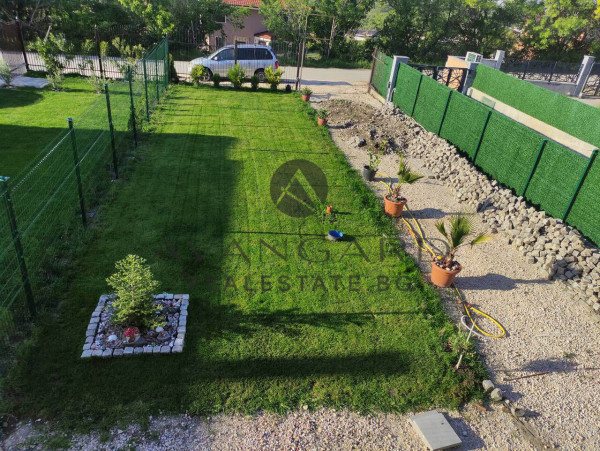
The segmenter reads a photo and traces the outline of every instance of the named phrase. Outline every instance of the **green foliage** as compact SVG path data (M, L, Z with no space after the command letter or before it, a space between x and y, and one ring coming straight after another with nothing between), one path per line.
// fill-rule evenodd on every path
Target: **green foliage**
M4 60L0 60L0 80L4 81L4 83L8 86L10 86L13 79L13 75L11 69L8 65Z
M257 75L253 75L250 79L251 89L255 92L258 88L260 81L259 77Z
M220 85L221 78L220 74L216 73L214 73L212 77L212 79L214 87L218 88Z
M100 93L104 92L105 79L101 76L99 77L96 73L94 62L91 58L86 58L79 65L82 74L87 75L87 79L93 89L96 93ZM87 39L82 45L82 51L86 56L96 55L96 44L94 41ZM107 54L108 43L103 40L100 44L100 57L102 61L106 58ZM89 75L85 73L89 71Z
M324 120L328 118L329 114L328 110L324 109L318 109L317 112L317 117Z
M175 24L174 21L173 16L167 9L165 3L160 0L118 0L121 5L128 10L141 19L150 31L159 35L164 35L173 30Z
M301 91L302 95L309 96L314 92L309 88L307 87L303 87Z
M136 68L136 62L143 56L143 48L141 44L135 45L130 45L123 39L117 37L112 40L112 47L117 51L121 61L114 61L122 75L125 76L130 73L135 74Z
M282 71L280 67L276 70L273 69L273 66L268 66L265 70L265 79L270 86L271 90L276 91L281 81Z
M179 77L176 70L174 63L173 55L169 53L169 78L171 83L179 83Z
M113 304L113 314L112 319L113 323L127 327L155 327L155 309L153 294L159 286L144 258L131 254L116 263L117 272L107 279L107 283L114 289L117 297Z
M38 37L32 45L33 49L38 52L43 61L46 68L47 78L52 88L56 90L61 88L63 79L62 72L64 65L61 59L63 55L67 59L72 58L71 53L72 48L67 42L64 36L56 35L49 33L47 37L43 38Z
M468 237L474 233L474 226L471 217L461 214L456 214L447 219L442 219L436 223L436 227L440 233L447 241L448 249L445 260L448 266L453 262L456 251L465 244L469 244L472 246L485 243L491 239L491 235L481 234L476 235L471 241L467 243Z
M369 164L369 168L374 171L377 171L381 162L381 153L379 149L372 146L369 146L368 150Z
M392 184L388 185L389 193L394 198L401 198L401 188L403 184L412 184L419 180L423 178L424 176L413 171L408 164L404 159L403 155L401 153L400 157L399 168L397 174L398 180L395 186Z
M228 70L228 78L232 84L235 89L239 89L242 85L244 81L245 75L245 68L241 67L239 63L237 63Z
M202 80L204 80L207 76L207 72L206 68L202 65L195 65L190 73L190 76L194 85L198 86Z

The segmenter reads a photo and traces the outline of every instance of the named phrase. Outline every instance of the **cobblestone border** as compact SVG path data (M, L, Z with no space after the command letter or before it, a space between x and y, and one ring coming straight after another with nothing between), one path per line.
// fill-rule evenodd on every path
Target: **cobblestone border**
M87 328L85 342L81 356L82 359L97 357L107 358L145 354L162 354L181 353L183 350L187 325L187 320L189 301L189 294L172 294L163 293L153 297L158 300L181 300L180 313L177 326L177 333L173 345L156 346L128 347L100 350L92 350L91 346L95 339L101 315L107 300L114 298L114 295L101 295L96 308L93 312Z

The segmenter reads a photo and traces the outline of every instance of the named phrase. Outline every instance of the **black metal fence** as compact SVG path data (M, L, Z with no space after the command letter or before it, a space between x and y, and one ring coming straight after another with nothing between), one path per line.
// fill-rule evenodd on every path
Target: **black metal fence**
M462 91L466 80L471 71L470 69L464 68L449 67L443 66L430 65L408 64L413 68L430 77L442 84L458 91Z
M502 71L508 74L522 79L537 80L551 82L559 82L576 83L581 67L581 63L573 63L554 61L530 60L511 58L505 58L500 69Z

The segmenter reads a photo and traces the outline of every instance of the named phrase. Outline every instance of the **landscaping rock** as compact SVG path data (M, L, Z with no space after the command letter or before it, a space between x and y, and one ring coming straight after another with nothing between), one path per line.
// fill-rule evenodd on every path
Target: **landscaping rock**
M503 396L502 392L499 388L495 388L491 391L490 395L490 399L495 402L500 402L503 400Z
M491 380L484 380L482 384L484 389L485 393L488 393L492 391L495 387L495 386Z

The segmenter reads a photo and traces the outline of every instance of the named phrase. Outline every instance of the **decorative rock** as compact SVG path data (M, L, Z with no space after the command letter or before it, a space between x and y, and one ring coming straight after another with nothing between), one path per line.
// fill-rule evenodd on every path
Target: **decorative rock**
M119 349L114 349L113 354L111 354L115 357L119 357L124 355L124 353L125 349L121 348L117 348ZM129 349L131 349L130 347Z
M129 347L124 349L124 354L125 356L129 356L134 354L134 348Z
M485 393L488 393L494 390L495 386L491 380L484 380L482 384L484 389Z
M492 390L490 396L491 400L495 402L501 402L503 399L502 391L498 388L496 388Z
M183 337L181 338L177 338L175 341L175 346L183 346L184 341Z
M173 353L181 353L183 350L183 346L181 346L175 345L172 350Z
M81 358L90 358L92 355L93 351L89 350L84 350L81 355Z
M105 349L102 353L102 357L104 358L111 357L113 353L113 350L111 349Z
M171 347L169 346L162 346L161 348L160 346L160 351L162 354L166 354L171 353Z
M107 341L109 342L113 342L117 340L118 339L117 335L113 334L112 334L108 337Z
M135 355L142 354L144 352L142 347L135 347L137 348L132 348L134 349L134 353Z
M97 349L92 352L92 356L95 357L101 357L103 353L104 352L100 349Z
M160 333L164 331L164 328L161 326L159 326L155 328L155 331L158 333Z
M161 352L161 347L159 346L154 346L156 347L152 348L152 352L153 354L157 354Z
M144 346L143 350L144 354L152 354L154 348L151 346Z

